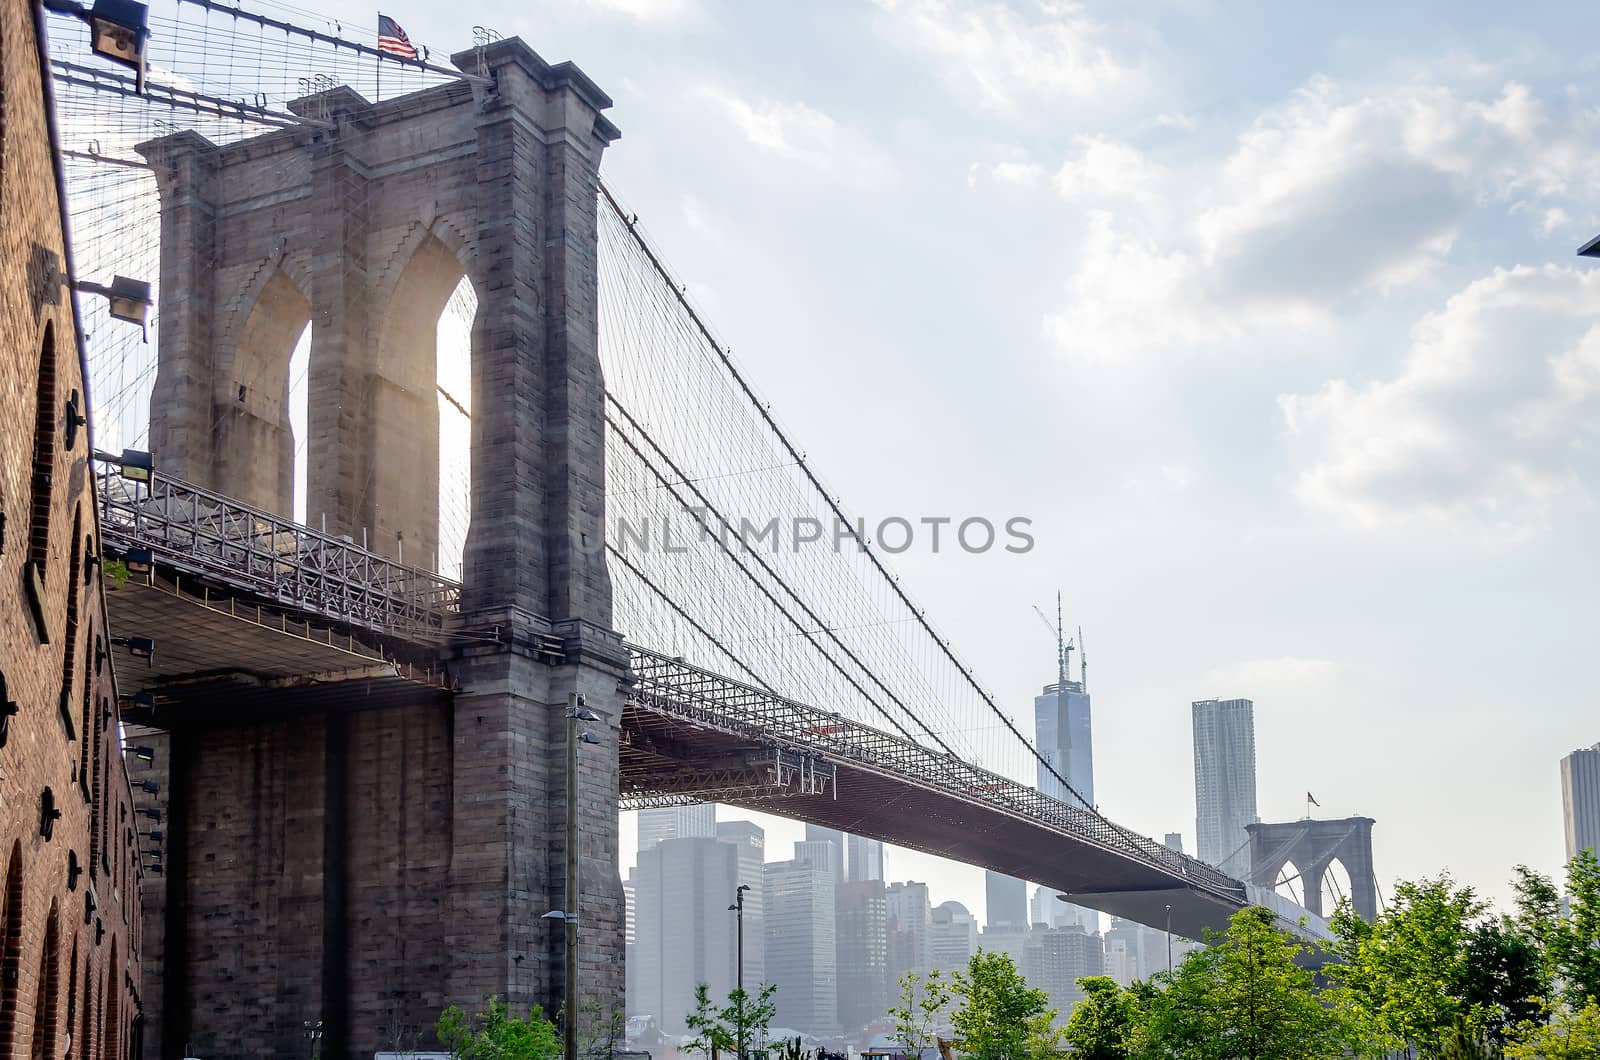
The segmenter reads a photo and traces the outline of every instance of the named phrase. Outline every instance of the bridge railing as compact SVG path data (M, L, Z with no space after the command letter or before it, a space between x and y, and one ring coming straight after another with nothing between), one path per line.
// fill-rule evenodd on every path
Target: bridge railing
M911 741L818 708L794 702L638 646L629 645L636 682L634 697L654 710L754 740L891 772L912 782L1045 824L1160 869L1188 883L1237 900L1244 884L1213 867L1112 822L1099 813L1051 798L1035 789L951 755L944 755Z
M155 560L294 608L378 632L428 639L442 637L446 622L459 608L460 584L433 573L390 560L342 538L317 531L204 488L155 472L146 483L124 479L116 462L101 460L97 471L102 533L113 554L148 548Z

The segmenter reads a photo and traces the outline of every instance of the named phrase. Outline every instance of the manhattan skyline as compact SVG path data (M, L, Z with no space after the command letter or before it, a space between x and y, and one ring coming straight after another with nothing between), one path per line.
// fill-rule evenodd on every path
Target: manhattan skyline
M1559 758L1600 738L1584 662L1600 621L1587 604L1600 587L1592 513L1594 392L1555 371L1600 311L1600 273L1572 254L1600 228L1590 55L1599 14L1558 4L1267 9L1225 24L1185 4L1043 5L895 0L774 10L687 0L595 0L529 13L488 8L481 21L552 56L576 55L613 96L624 137L607 156L607 179L639 215L744 368L845 503L867 517L967 514L1032 517L1037 546L1027 555L906 552L892 566L989 689L1018 719L1050 675L1053 647L1031 610L1059 588L1093 640L1098 803L1112 819L1152 836L1193 828L1188 704L1214 695L1255 701L1260 817L1296 819L1310 788L1327 816L1372 815L1381 881L1447 871L1503 902L1515 863L1555 872L1564 860ZM886 850L885 877L933 880L936 892L981 909L982 872L954 869L950 888L913 856ZM399 12L414 40L464 46L446 11ZM364 25L371 11L341 2L326 14ZM764 819L779 850L799 835Z

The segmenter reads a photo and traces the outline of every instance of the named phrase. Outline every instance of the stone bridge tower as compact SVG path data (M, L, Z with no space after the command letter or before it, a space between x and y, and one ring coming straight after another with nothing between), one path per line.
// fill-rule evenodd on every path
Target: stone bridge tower
M1374 819L1360 817L1330 820L1306 820L1278 823L1255 823L1246 826L1250 847L1250 883L1273 890L1280 872L1291 862L1300 872L1305 908L1318 916L1328 915L1321 886L1327 869L1336 860L1343 864L1352 884L1350 898L1355 913L1371 924L1377 916L1377 881L1373 862L1371 833Z
M280 515L291 514L295 442L288 422L288 359L310 320L307 522L418 566L432 567L438 547L435 325L462 275L479 296L472 332L471 523L465 547L460 645L445 656L460 689L372 701L286 692L273 711L231 712L228 694L163 726L168 866L148 905L147 1056L294 1056L307 1048L302 1023L322 1019L328 1060L390 1048L394 1028L430 1027L444 1004L478 1005L490 995L553 1013L562 993L562 924L541 914L564 907L564 710L569 692L585 692L603 746L583 749L582 997L622 1004L623 897L617 874L617 728L628 674L603 553L575 544L604 525L603 386L597 348L596 197L600 155L619 133L601 113L611 101L572 63L548 64L517 38L453 57L472 77L375 104L342 87L290 104L308 124L220 147L189 131L141 145L158 181L162 214L159 369L151 407L151 443L158 468Z

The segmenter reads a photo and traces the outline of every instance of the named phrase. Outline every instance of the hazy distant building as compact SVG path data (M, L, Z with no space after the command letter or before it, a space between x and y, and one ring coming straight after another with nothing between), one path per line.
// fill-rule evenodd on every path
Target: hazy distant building
M1038 887L1034 892L1029 904L1029 926L1042 925L1046 927L1061 927L1069 920L1067 904L1058 899L1058 893L1048 888Z
M845 878L845 835L842 831L807 823L805 831L805 841L795 843L796 858L826 869L831 872L836 883L842 883Z
M885 885L882 880L848 881L837 888L835 921L838 972L837 1009L839 1024L844 1032L851 1033L885 1016L889 1005L888 926L888 908Z
M740 820L716 823L716 835L718 840L734 847L737 851L738 883L751 887L744 895L744 965L746 989L753 993L766 981L764 955L764 830L752 822ZM728 904L733 904L734 896L730 894Z
M985 929L991 931L1026 930L1028 923L1027 882L989 869L985 874Z
M1252 703L1249 699L1208 700L1192 703L1198 858L1242 879L1249 871L1248 835L1244 827L1257 821L1255 750Z
M1073 1005L1086 995L1075 983L1078 978L1104 974L1104 951L1101 936L1084 931L1080 925L1057 929L1037 929L1030 933L1022 971L1030 986L1044 990L1050 995L1052 1007L1057 1008L1059 1021L1064 1024Z
M705 803L689 806L642 809L637 814L638 836L638 851L642 852L669 838L714 838L716 833L715 803Z
M847 854L846 861L846 879L853 882L884 880L883 857L883 843L878 840L848 834L846 841Z
M1092 739L1092 703L1084 683L1069 679L1063 683L1059 680L1047 686L1035 700L1035 744L1043 760L1036 769L1038 790L1063 802L1091 809L1095 807L1095 790ZM1098 912L1075 906L1066 906L1051 915L1050 923L1061 921L1081 924L1091 932L1099 930Z
M738 851L733 845L710 838L668 838L641 852L633 881L636 906L634 958L636 965L633 1015L653 1015L666 1034L684 1033L683 1016L692 1009L695 983L708 983L713 997L725 997L735 982L734 916L727 910L739 877Z
M1182 835L1178 832L1169 832L1165 834L1164 845L1170 849L1182 853L1183 849Z
M1592 747L1574 751L1561 760L1561 774L1564 810L1564 825L1567 859L1571 859L1581 850L1590 849L1600 852L1600 743Z
M637 911L636 880L637 868L630 868L623 885L625 922L625 1010L629 1015L638 1011L636 937L636 915Z
M931 966L947 973L965 968L978 947L978 929L976 920L962 902L946 901L930 911L928 934Z
M1068 680L1064 687L1059 682L1048 685L1035 700L1035 732L1036 746L1043 761L1037 766L1037 789L1043 793L1064 802L1088 808L1094 806L1091 700L1082 682ZM1059 774L1070 786L1071 791L1057 778Z
M826 867L798 860L768 863L764 866L765 963L768 983L776 986L774 1026L788 1027L811 1035L825 1035L837 1032L836 881Z
M899 981L908 972L925 973L931 968L929 942L930 912L927 884L915 882L895 882L886 887L886 902L888 921L888 956L890 991L897 995Z
M1149 980L1151 976L1168 969L1167 936L1166 931L1148 927L1127 919L1111 918L1111 926L1104 935L1104 945L1107 956L1107 973L1116 977L1116 972L1111 963L1111 955L1114 949L1124 952L1131 963L1128 976L1142 980ZM1179 940L1174 938L1174 952L1176 958Z

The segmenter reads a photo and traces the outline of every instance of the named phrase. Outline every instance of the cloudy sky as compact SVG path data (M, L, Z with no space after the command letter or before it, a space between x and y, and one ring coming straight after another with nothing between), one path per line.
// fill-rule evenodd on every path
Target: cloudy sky
M1266 820L1301 816L1308 787L1330 815L1373 815L1381 883L1447 870L1499 897L1514 863L1558 870L1562 857L1559 757L1600 737L1593 673L1600 563L1593 496L1600 378L1600 272L1572 252L1600 229L1600 91L1595 90L1600 12L1593 4L1068 2L572 0L566 3L475 3L469 20L522 36L549 60L572 58L614 97L622 134L604 169L830 485L858 513L1031 516L1039 546L1029 555L906 554L898 570L990 686L1023 715L1053 670L1053 643L1031 609L1061 590L1090 647L1099 803L1111 817L1149 833L1195 833L1189 702L1213 695L1255 699L1260 811ZM437 54L467 45L467 31L442 4L385 7ZM981 909L981 874L898 854L888 868ZM776 825L768 844L781 857L799 828Z

